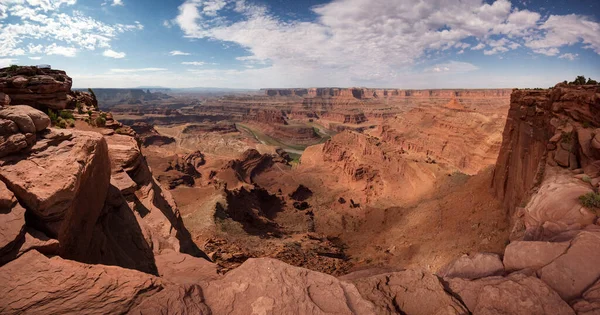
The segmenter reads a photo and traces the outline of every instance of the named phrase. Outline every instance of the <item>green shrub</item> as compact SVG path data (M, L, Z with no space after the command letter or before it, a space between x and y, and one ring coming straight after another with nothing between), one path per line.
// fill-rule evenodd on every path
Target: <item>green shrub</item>
M104 127L106 123L106 119L102 117L97 117L95 120L95 125L98 127Z
M75 120L73 119L67 119L66 122L69 127L74 128L75 126Z
M600 193L591 192L586 194L579 197L579 199L582 205L587 208L600 208Z
M592 180L590 176L585 175L585 176L582 177L582 181L586 182L587 183L591 183Z
M90 118L91 118L91 117L93 113L91 110L88 110L87 113Z
M76 107L78 114L84 114L83 108L83 104L79 102L77 102Z
M60 117L66 120L69 119L74 119L73 113L71 111L65 110L61 110L60 113Z
M17 65L12 64L14 65L10 65L8 68L8 71L11 72L15 72L21 67Z
M59 117L56 122L55 126L59 128L66 129L67 127L67 123L63 118Z
M48 115L53 125L55 125L58 118L58 117L57 113L50 109L48 111Z
M106 121L107 117L107 114L103 112L100 114L100 117L104 118Z

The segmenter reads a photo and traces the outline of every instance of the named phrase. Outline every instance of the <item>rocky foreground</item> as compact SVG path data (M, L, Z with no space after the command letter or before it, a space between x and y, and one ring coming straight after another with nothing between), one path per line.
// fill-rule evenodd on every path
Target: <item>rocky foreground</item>
M22 70L0 77L0 152L0 314L15 314L364 314L599 314L600 307L600 229L593 207L583 207L578 197L597 191L600 180L600 87L559 85L548 91L513 91L510 111L492 185L497 195L505 204L513 225L511 240L503 255L483 253L460 257L434 274L418 270L365 270L338 277L288 265L275 259L250 259L225 275L217 274L215 266L193 242L169 193L154 178L139 147L135 134L118 129L118 123L112 122L104 127L67 129L51 128L51 119L42 111L56 105L69 110L69 102L34 101L40 90L27 87L46 81L49 86L70 85L71 80L63 72L48 70L42 74ZM249 166L231 165L236 174L248 175ZM25 104L14 100L30 99Z

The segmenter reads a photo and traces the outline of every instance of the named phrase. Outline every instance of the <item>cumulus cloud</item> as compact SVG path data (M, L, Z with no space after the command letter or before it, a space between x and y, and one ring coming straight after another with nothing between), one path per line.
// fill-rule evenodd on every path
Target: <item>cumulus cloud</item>
M566 53L559 56L560 59L566 59L572 61L573 61L578 58L578 54L568 53Z
M111 58L120 59L124 58L127 55L123 52L117 52L113 50L109 49L103 52L103 56Z
M175 50L168 53L172 56L188 56L192 54L185 52L184 52L177 50Z
M169 69L161 68L117 68L113 69L110 69L110 72L117 73L128 73L147 72L151 72L166 71Z
M59 55L67 57L75 57L77 53L77 49L73 47L68 47L57 45L56 42L45 48L45 53L48 55Z
M179 13L173 20L187 38L203 38L235 43L246 49L249 55L237 59L248 64L261 63L281 67L294 65L317 76L332 72L347 77L355 84L366 83L389 82L401 75L431 53L449 51L460 53L469 48L487 55L501 54L520 48L529 48L535 53L555 56L561 46L580 42L593 50L600 46L600 31L597 23L576 16L557 21L557 16L551 16L544 21L540 13L514 8L509 0L498 0L488 3L481 0L462 1L458 0L437 1L337 0L311 8L318 18L313 22L284 20L269 12L267 7L240 0L187 0L178 7ZM563 23L571 24L565 29L557 28ZM474 47L465 41L476 40Z
M206 63L204 62L198 61L194 61L192 62L183 62L180 64L184 65L201 66L206 65Z
M556 51L556 49L566 45L572 45L580 42L584 44L584 48L592 49L598 54L600 54L600 24L591 20L587 17L573 14L563 16L551 15L540 27L543 33L526 43L526 46L538 51Z
M115 6L122 6L124 5L122 0L113 0L113 3L110 5Z
M122 33L130 31L143 30L143 25L137 21L131 24L109 24L99 21L76 10L66 13L61 12L61 10L75 4L77 0L1 0L0 17L13 17L10 24L0 24L0 56L19 56L25 54L26 43L33 40L42 40L52 42L59 46L71 48L68 50L58 50L51 45L43 48L36 46L39 52L43 51L49 54L55 54L72 57L79 50L109 49L111 42Z
M9 58L0 58L0 67L7 67L11 65L16 64L17 59Z
M444 73L452 73L454 74L459 73L463 73L478 70L478 67L470 63L466 62L455 61L451 61L446 63L438 64L426 69L425 72Z

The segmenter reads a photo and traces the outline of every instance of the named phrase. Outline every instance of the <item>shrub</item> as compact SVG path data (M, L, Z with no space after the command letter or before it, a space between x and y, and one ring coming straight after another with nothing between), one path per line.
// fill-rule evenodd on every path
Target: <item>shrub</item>
M50 109L48 111L48 115L53 125L55 125L58 118L58 117L57 113Z
M100 116L95 119L95 125L98 127L104 127L106 123L106 119Z
M586 84L586 80L585 76L577 76L575 80L569 83L569 84L574 85L584 85Z
M74 119L73 113L71 111L65 110L61 110L60 113L60 117L66 120L69 119Z
M90 118L91 118L93 112L90 110L88 110L87 113Z
M103 112L100 114L100 117L104 118L106 121L107 117L107 114Z
M73 119L67 119L66 122L69 127L74 128L75 126L75 120Z
M585 175L585 176L582 177L582 181L586 182L587 183L591 183L592 180L590 176Z
M66 129L67 127L67 123L63 118L59 117L56 122L55 126L59 128Z
M597 85L598 83L597 81L590 78L587 79L589 80L585 83L588 85Z
M76 107L78 114L82 114L84 113L83 108L83 104L79 102L77 102Z
M600 208L600 193L591 192L586 194L579 197L579 199L582 205L587 208Z
M15 64L11 65L8 67L8 71L11 72L16 72L20 67L17 65L13 65Z

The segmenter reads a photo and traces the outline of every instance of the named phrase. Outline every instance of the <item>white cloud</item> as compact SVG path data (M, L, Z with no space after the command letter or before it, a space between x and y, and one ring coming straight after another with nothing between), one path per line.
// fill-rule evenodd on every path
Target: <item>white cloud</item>
M479 68L471 63L465 62L453 61L449 62L435 65L429 68L425 69L425 72L432 72L441 73L439 72L456 74L457 73L463 73L478 70Z
M568 53L566 53L559 56L560 59L567 59L571 61L573 61L578 58L578 54Z
M168 28L172 28L172 26L173 26L171 21L167 20L164 20L162 24L164 27Z
M76 0L0 0L0 17L11 17L11 24L0 24L0 56L17 56L25 54L25 48L29 49L31 53L40 53L40 41L47 41L64 47L68 47L79 50L85 50L106 49L110 48L110 43L122 33L129 31L143 30L143 25L137 21L132 24L107 24L85 15L81 11L73 10L68 14L59 11L76 3ZM31 41L38 41L36 45L29 43Z
M121 59L125 57L127 55L123 52L117 52L113 50L109 49L103 52L103 56L117 59Z
M113 3L110 5L115 6L122 6L124 5L122 0L113 0Z
M110 69L110 72L117 73L127 73L146 72L151 72L166 71L169 69L161 68L129 68L125 69L121 68L116 68L114 69Z
M483 43L479 43L479 44L472 48L470 49L475 50L480 50L485 48L487 46Z
M536 53L557 55L561 46L579 42L593 50L600 46L600 30L597 23L583 17L555 16L544 18L537 12L515 9L509 0L484 1L480 0L414 1L396 0L335 0L312 8L317 17L315 22L281 20L265 7L242 0L186 0L179 8L179 14L171 21L183 31L185 37L207 39L234 43L246 49L249 55L236 58L248 65L259 63L271 66L261 68L267 74L262 80L282 84L274 79L280 74L274 71L294 66L309 78L326 78L333 72L335 83L340 81L342 76L350 85L361 85L394 82L428 56L456 48L459 55L469 48L487 55L500 55L519 48L530 49ZM310 82L298 83L299 78L283 78L284 82L301 85L314 84ZM477 44L473 47L469 44L474 38ZM565 30L558 27L566 22Z
M540 27L543 34L534 37L526 43L526 46L536 51L548 51L548 49L555 49L567 45L572 45L580 42L583 43L585 48L593 49L598 54L600 54L600 24L591 20L584 16L572 14L563 16L551 15Z
M16 64L17 60L18 59L8 58L0 58L0 67L7 67L11 65Z
M34 60L41 60L42 58L43 57L35 56L31 56L33 57L29 57L29 59Z
M55 43L54 43L45 48L45 53L48 55L59 55L67 57L75 57L77 53L77 49L73 47L70 47L60 46Z
M172 56L188 56L192 54L189 53L180 51L176 50L175 50L168 53Z
M555 48L542 48L538 49L536 49L532 50L536 53L541 54L548 56L555 56L560 53L559 49Z
M183 62L180 64L184 65L201 66L202 66L207 64L204 62L199 61L195 61L193 62Z

